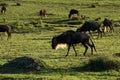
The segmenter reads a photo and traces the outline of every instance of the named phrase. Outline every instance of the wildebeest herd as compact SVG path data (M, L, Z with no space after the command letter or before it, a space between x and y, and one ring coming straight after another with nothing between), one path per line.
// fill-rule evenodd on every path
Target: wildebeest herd
M106 34L104 33L108 30L107 29L105 29L109 27L111 32L115 31L114 30L112 22L112 20L110 20L106 18L105 18L103 22L103 28L101 31L101 24L100 24L97 22L86 21L79 29L78 27L76 31L70 30L66 31L59 35L52 38L52 45L51 45L53 49L59 48L58 47L58 45L61 49L61 45L63 49L63 45L67 45L66 44L68 45L68 50L66 56L68 56L71 45L72 46L75 53L75 56L77 56L77 53L74 46L76 45L74 44L78 44L80 43L85 47L85 51L84 51L83 55L85 55L88 49L88 45L91 49L91 53L93 56L93 49L97 52L96 48L91 38L92 36L91 31L96 31L97 29L98 34L98 38L101 37L102 39L102 33ZM70 19L70 17L71 19L73 14L77 14L78 17L79 15L79 11L74 9L71 9L68 15L69 20ZM90 35L90 36L86 33L84 33L88 31Z
M97 52L95 45L92 40L92 36L91 31L96 31L97 29L98 35L98 39L99 37L102 38L102 32L104 35L107 30L108 27L112 33L114 31L113 24L112 20L110 20L106 18L105 18L103 22L103 28L101 31L101 24L100 24L97 22L86 21L82 26L76 29L76 31L70 30L66 31L61 34L57 36L54 36L52 39L52 45L51 45L53 49L56 49L58 45L68 45L68 50L66 56L68 56L71 45L72 46L75 52L76 57L77 55L77 53L75 49L75 44L79 44L80 43L84 46L85 50L83 54L85 55L88 49L88 45L91 49L91 54L93 54L93 50L95 50ZM8 35L8 39L11 38L11 27L8 25L0 25L0 32L6 32ZM68 17L70 20L72 17L72 15L77 14L75 15L79 16L79 11L75 9L71 9L69 12ZM39 11L39 15L45 17L46 17L47 13L48 12L44 9L43 9ZM5 14L6 10L7 10L5 6L2 6L1 10L1 14ZM89 36L86 32L88 31L90 35Z

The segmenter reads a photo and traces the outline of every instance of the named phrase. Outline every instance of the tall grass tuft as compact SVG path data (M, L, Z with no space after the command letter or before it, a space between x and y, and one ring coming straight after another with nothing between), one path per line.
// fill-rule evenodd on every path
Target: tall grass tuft
M113 70L120 71L120 61L117 59L113 57L108 57L110 56L106 57L97 57L93 59L88 60L90 61L83 67L89 71L100 71Z
M25 57L20 57L13 60L1 66L0 67L1 68L0 73L10 73L23 72L36 71L40 71L46 69L47 69L47 67L46 63L41 60L39 60L35 58L28 57L24 56Z

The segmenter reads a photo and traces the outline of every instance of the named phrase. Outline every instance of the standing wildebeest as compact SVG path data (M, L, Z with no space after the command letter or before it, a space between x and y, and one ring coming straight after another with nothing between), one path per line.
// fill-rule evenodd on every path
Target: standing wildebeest
M100 24L97 22L85 22L81 27L77 29L77 32L84 32L89 31L89 33L92 37L92 35L90 31L94 31L97 30L98 32L98 38L101 33L101 38L102 36L102 31L100 29Z
M41 16L47 17L46 16L46 11L47 10L43 9L42 10L41 9L39 13L40 15Z
M6 10L7 10L5 6L2 6L1 10L1 14L5 14Z
M8 35L7 41L10 37L11 39L11 27L8 25L0 25L0 32L6 32Z
M103 30L104 34L107 30L105 30L109 27L111 32L114 32L114 29L112 25L113 25L112 20L110 20L106 18L105 18L103 22Z
M93 47L96 52L95 44L94 46L94 44L90 37L90 35L89 37L86 33L71 31L73 30L69 30L65 32L60 35L57 36L52 38L52 45L51 45L53 49L56 49L59 44L67 44L68 46L68 50L66 56L68 56L71 45L72 46L75 52L76 56L77 56L77 55L74 45L79 43L83 43L82 44L85 48L85 50L83 54L85 55L88 49L88 46L92 47L91 48L91 54L93 54ZM90 42L91 40L91 44Z
M68 18L70 19L73 14L75 14L79 15L79 11L75 9L71 9L69 13Z

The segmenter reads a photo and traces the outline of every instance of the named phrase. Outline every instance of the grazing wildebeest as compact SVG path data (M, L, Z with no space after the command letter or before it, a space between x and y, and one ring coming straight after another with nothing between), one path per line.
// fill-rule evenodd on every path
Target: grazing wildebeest
M84 23L81 27L76 30L78 32L85 32L89 31L89 33L92 37L92 35L90 31L94 31L97 30L98 32L98 39L99 37L100 33L102 38L102 31L100 29L100 24L97 22L88 22L88 21Z
M112 20L110 20L106 18L105 18L103 22L103 32L105 33L106 32L108 27L110 28L110 32L114 32L114 30Z
M2 6L1 10L1 14L5 14L6 10L7 10L5 6Z
M46 11L47 10L44 9L40 10L39 15L40 13L40 16L46 17Z
M63 44L67 44L68 46L68 50L66 56L68 56L71 45L72 46L75 52L76 57L77 55L74 45L79 43L83 43L82 44L85 48L85 50L83 54L85 55L88 49L88 46L92 47L91 48L91 54L93 54L93 47L96 52L96 50L95 46L92 40L89 35L85 34L87 33L80 32L76 32L72 30L69 30L59 35L52 38L52 46L51 44L52 48L52 49L56 49L57 47L57 45L58 47L60 43L60 45Z
M75 9L71 9L69 13L68 18L70 19L73 14L77 14L78 17L79 15L79 11Z
M0 25L0 32L6 32L8 35L7 41L10 37L11 39L11 27L8 25Z
M21 3L16 3L16 6L21 6Z

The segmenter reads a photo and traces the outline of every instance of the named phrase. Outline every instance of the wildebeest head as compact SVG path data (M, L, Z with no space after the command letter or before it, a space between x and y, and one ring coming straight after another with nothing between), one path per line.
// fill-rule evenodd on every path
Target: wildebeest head
M75 31L77 32L81 32L82 30L83 29L79 28Z
M5 14L6 11L6 7L4 6L2 6L1 11L2 14Z
M57 45L57 41L56 37L53 37L52 40L52 46L51 44L52 48L52 50L53 48L54 50Z
M79 11L75 9L71 9L69 13L68 18L71 18L72 15L75 14L79 15Z
M46 16L46 11L47 10L43 9L42 10L41 9L39 13L40 15L41 16L47 17Z
M58 37L53 37L52 40L52 46L51 44L52 48L53 49L57 49L62 48L63 49L67 47L67 44L65 43L60 43L60 41L56 38Z

